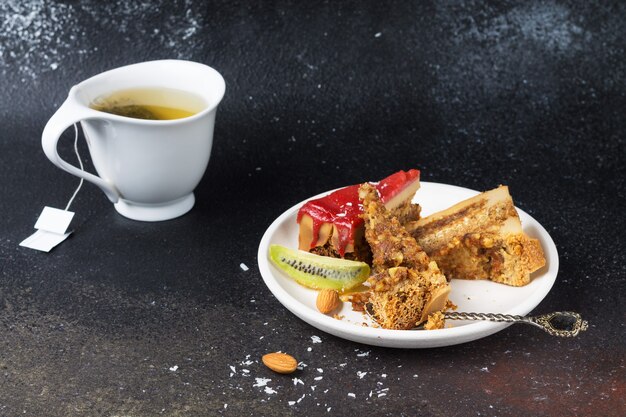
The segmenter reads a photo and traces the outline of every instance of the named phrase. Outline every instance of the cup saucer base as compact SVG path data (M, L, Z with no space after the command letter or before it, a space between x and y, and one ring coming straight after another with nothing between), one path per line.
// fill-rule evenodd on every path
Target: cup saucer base
M123 216L134 220L150 222L162 221L171 219L182 216L190 210L194 206L195 200L194 194L191 193L181 198L167 203L151 205L134 203L120 198L114 205L117 212Z

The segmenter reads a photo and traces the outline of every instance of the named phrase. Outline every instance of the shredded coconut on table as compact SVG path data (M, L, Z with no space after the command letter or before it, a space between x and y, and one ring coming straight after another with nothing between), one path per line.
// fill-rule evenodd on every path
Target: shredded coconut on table
M256 380L256 383L252 385L254 386L252 387L264 387L268 384L267 383L271 382L271 379L267 378L258 377L254 379Z

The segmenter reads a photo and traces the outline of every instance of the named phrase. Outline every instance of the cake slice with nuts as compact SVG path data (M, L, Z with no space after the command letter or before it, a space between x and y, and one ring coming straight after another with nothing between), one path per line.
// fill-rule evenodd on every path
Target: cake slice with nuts
M364 238L364 229L362 216L363 208L359 200L358 193L359 184L342 188L320 198L310 200L301 207L298 213L297 220L299 227L299 249L319 255L367 262L371 262L371 252ZM380 198L387 208L403 223L419 219L420 213L420 205L410 203L419 187L420 170L412 169L407 171L399 171L372 185L380 192Z
M486 279L514 286L522 286L530 283L530 274L545 265L545 259L539 240L528 237L522 230L521 222L507 187L501 186L459 203L447 209L406 225L406 228L431 259L435 260L448 279L456 278L465 279Z
M364 208L363 218L365 222L365 237L372 251L373 257L372 263L374 274L367 280L371 289L365 308L381 327L389 329L411 329L427 320L429 314L445 309L450 287L445 277L438 267L419 246L415 240L381 202L376 189L370 184L366 183L359 187L359 196Z

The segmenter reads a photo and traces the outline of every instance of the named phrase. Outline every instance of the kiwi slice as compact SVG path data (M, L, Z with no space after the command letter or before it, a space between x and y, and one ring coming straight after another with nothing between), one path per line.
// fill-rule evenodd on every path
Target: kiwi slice
M301 285L315 289L333 289L342 292L351 289L365 281L370 276L370 267L366 263L322 256L299 250L290 249L280 245L271 245L269 251L271 260L281 269Z

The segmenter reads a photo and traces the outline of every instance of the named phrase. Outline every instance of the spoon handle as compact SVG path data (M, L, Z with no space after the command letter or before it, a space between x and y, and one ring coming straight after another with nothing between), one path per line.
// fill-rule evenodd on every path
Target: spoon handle
M447 312L443 312L445 319L454 320L477 320L497 322L522 323L533 325L540 328L553 336L562 337L576 337L579 333L588 330L588 322L582 319L579 313L566 311L564 312L553 312L548 314L536 316L524 316L493 313ZM552 322L554 319L558 320L566 319L572 322L567 329L556 328Z

